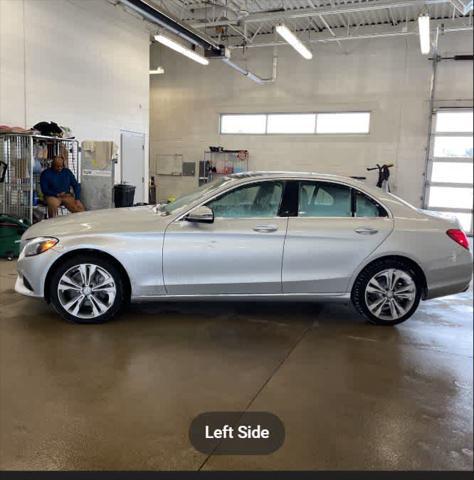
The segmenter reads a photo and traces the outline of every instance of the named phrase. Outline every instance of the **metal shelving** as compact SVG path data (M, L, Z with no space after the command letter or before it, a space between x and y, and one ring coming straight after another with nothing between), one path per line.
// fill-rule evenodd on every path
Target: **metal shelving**
M204 152L204 160L199 162L199 185L209 182L221 176L248 171L249 154L248 150L223 150L213 151L209 150Z
M65 159L65 166L73 172L80 183L80 148L77 140L37 135L5 133L0 133L0 160L6 170L3 182L0 183L0 213L6 213L27 219L32 223L46 217L46 208L43 202L43 196L39 184L41 172L49 167L54 156L62 155Z

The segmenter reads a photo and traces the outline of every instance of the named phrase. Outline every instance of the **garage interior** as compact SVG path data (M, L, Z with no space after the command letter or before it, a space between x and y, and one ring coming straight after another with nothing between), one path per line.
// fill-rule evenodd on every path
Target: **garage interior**
M390 165L390 191L415 206L456 215L472 242L473 1L463 0L146 0L0 0L0 128L0 139L45 120L68 126L81 148L80 184L87 191L86 155L94 141L112 145L107 199L92 194L83 201L112 202L112 184L127 183L136 186L134 203L168 202L223 174L250 171L304 171L362 177L373 186L377 181L376 165ZM1 259L0 266L0 466L1 470L473 470L473 291L424 302L409 321L391 328L370 326L349 304L236 302L151 303L130 305L116 320L102 325L76 325L61 320L48 304L15 294L16 260ZM188 439L189 424L199 413L213 411L269 411L281 417L287 434L282 448L269 455L204 455L193 448ZM299 38L305 48L301 56L276 29L283 24ZM430 35L424 53L422 27L427 22ZM185 48L185 56L169 46L169 39ZM6 196L1 196L0 213L7 213Z

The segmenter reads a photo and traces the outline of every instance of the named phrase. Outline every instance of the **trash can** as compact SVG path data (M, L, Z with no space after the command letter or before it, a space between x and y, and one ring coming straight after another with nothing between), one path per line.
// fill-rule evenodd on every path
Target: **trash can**
M133 206L134 200L135 186L126 184L118 184L114 186L113 190L114 204L116 208L129 207Z

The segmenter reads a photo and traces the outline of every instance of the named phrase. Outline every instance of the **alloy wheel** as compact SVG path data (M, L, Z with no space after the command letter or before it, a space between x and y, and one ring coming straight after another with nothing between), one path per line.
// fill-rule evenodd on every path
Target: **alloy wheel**
M111 308L114 302L117 292L115 282L111 274L102 267L91 263L86 263L73 266L63 273L59 281L57 289L58 297L61 306L70 314L78 318L87 319L92 319L101 316Z
M415 281L407 272L396 268L389 268L379 272L372 277L367 284L365 291L365 300L367 307L372 314L381 320L392 321L396 320L404 316L412 307L416 300L417 288Z

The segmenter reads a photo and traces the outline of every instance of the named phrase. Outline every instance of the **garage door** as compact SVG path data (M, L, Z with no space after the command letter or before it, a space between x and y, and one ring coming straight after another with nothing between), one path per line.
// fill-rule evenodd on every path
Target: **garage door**
M473 109L458 109L448 110L443 109L436 112L433 124L434 129L432 137L430 160L428 164L427 179L425 197L425 208L450 213L458 217L465 231L472 234L473 226L473 115Z

